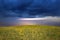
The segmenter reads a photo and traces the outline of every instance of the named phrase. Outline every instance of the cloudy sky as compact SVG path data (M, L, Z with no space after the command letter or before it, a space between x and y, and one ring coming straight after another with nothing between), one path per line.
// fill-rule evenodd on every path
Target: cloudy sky
M1 22L0 25L3 25L1 24L2 22L5 22L6 23L5 20L6 17L8 21L10 19L11 23L14 19L17 19L17 18L44 18L44 17L51 17L51 19L56 17L56 19L58 18L58 21L60 19L60 0L0 0L0 22ZM8 17L10 18L8 19ZM4 20L4 21L1 21ZM13 19L13 18L15 18ZM16 20L14 22L16 21ZM9 22L9 21L8 22Z
M0 17L16 17L27 18L31 18L36 17L34 18L38 17L51 16L60 16L60 0L0 0Z

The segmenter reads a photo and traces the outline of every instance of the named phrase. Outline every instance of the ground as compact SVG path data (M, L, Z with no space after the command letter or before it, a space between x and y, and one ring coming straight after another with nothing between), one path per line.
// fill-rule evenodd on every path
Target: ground
M60 27L56 26L50 26L38 25L24 25L20 26L12 26L4 27L0 27L0 40L60 40Z

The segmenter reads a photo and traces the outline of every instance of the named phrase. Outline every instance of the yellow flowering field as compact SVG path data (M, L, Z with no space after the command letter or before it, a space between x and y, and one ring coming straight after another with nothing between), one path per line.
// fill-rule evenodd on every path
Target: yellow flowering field
M60 40L60 27L56 26L50 26L38 25L23 25L19 26L10 26L4 27L0 27L0 40Z

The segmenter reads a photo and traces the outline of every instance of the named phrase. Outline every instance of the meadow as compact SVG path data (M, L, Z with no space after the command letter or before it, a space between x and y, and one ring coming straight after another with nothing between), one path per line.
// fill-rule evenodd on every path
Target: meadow
M60 27L56 26L51 26L39 25L22 25L20 26L12 26L0 27L0 40L60 40Z

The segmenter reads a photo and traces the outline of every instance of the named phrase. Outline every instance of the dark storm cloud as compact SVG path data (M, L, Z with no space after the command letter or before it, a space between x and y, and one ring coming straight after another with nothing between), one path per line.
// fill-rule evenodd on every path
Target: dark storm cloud
M60 0L0 0L0 17L36 17L49 16L60 16Z

